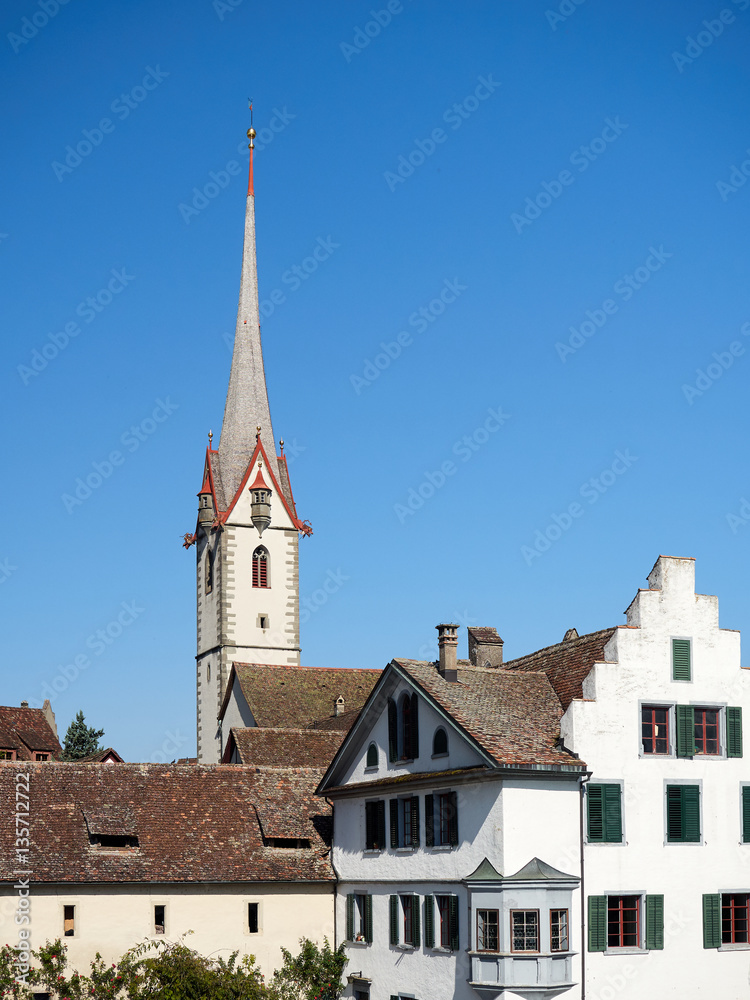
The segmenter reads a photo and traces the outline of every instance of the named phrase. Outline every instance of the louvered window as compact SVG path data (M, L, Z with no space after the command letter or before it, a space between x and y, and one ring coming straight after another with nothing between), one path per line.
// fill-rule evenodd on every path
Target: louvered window
M666 790L667 796L667 841L671 843L699 843L701 838L700 821L700 790L698 785L668 785Z
M267 550L261 546L256 549L253 554L252 571L252 584L253 588L269 588L269 559Z
M346 932L347 940L363 943L372 943L373 938L372 931L372 896L368 894L348 894L347 899L346 922Z
M369 801L365 803L365 825L366 841L365 846L366 850L375 850L380 851L385 848L385 803L382 799L377 801Z
M750 785L743 785L741 791L741 808L742 814L741 818L742 824L742 843L750 843Z
M691 641L688 639L672 639L672 672L673 680L691 681Z
M588 839L590 843L622 843L621 784L597 784L587 785Z

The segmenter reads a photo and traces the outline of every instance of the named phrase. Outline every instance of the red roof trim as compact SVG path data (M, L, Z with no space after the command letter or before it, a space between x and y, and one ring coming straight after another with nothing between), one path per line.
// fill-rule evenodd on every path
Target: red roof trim
M251 472L256 462L257 457L260 453L265 460L265 466L270 476L273 486L290 518L296 530L304 530L302 523L290 507L279 485L262 443L260 434L258 434L256 445L246 471L234 497L230 503L226 511L221 513L221 519L224 524L236 505L243 491L246 487Z

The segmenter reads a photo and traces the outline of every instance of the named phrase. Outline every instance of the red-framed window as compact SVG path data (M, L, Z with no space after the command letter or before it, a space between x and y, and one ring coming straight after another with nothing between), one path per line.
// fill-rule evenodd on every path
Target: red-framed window
M607 943L609 948L625 947L640 948L640 923L641 897L636 895L626 896L607 896L608 916L608 936Z
M265 548L259 547L253 552L252 575L252 584L253 588L268 588L268 553Z
M511 929L512 935L511 950L515 952L539 952L539 910L511 910Z
M670 754L669 726L669 708L665 706L642 706L642 745L644 754Z
M722 894L722 943L750 943L749 933L750 913L750 894Z
M720 751L719 736L719 709L694 708L694 732L695 754L718 755Z
M499 949L499 910L492 910L482 909L477 911L476 917L477 921L476 944L477 951L484 951L497 952Z
M567 909L554 909L550 911L550 950L554 952L569 951L569 915Z

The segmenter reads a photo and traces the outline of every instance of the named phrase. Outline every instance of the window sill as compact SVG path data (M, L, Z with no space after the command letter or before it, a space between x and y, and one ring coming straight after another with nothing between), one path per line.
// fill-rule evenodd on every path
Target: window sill
M364 769L364 773L374 773L378 771L380 766L376 765L371 765L373 766L366 766Z
M746 951L750 950L750 943L726 943L719 946L717 950L721 952L742 951Z
M377 856L383 853L384 849L378 848L367 848L362 852L366 856Z
M645 955L649 954L649 950L641 947L623 947L621 948L607 948L603 954L611 956L632 955Z
M439 759L447 758L451 755L449 753L442 753L438 754L432 754L431 757L432 760Z
M436 946L428 950L434 953L441 954L449 955L453 953L451 948L444 946Z
M349 940L345 943L350 947L368 947L369 942L362 940Z
M410 845L408 846L404 846L398 847L393 849L395 853L400 854L411 854L416 851L416 847Z
M452 845L434 845L428 848L427 848L430 852L434 852L438 853L443 852L449 852L454 849Z
M415 951L415 946L411 944L398 944L396 945L392 946L398 950L406 952L411 952Z

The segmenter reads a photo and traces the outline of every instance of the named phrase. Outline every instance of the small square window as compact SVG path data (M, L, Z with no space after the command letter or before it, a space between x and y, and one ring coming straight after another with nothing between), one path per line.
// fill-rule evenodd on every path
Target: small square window
M512 910L511 915L512 945L512 952L539 952L539 910Z

